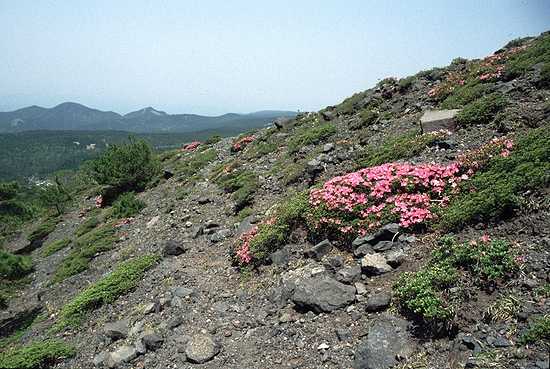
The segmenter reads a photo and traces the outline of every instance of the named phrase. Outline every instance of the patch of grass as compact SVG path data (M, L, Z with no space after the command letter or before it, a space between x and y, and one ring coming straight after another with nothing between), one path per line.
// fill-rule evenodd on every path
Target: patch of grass
M493 93L484 96L467 104L456 116L457 122L464 127L479 124L487 124L491 122L498 112L499 112L506 106L507 102L504 96L498 93Z
M376 111L369 109L363 109L359 114L359 120L354 122L355 123L350 124L350 128L355 130L367 127L373 124L378 121L379 117L379 113Z
M99 217L95 216L92 216L79 225L75 231L75 236L81 236L86 233L87 233L93 229L100 224L101 221L100 221Z
M524 74L536 64L541 63L550 63L550 35L545 35L533 41L525 50L521 51L516 54L511 56L506 63L505 70L505 74L506 78L511 79L516 78Z
M521 303L518 298L510 294L500 298L488 307L484 315L485 319L491 322L509 321L515 318L521 306Z
M401 310L414 316L431 325L449 321L453 318L454 313L460 302L450 296L450 290L459 283L461 274L482 284L499 280L511 275L518 269L514 258L515 254L507 241L501 240L471 243L458 243L451 237L445 237L440 240L440 245L433 251L430 261L425 267L414 273L409 272L403 273L395 284L394 289L396 301Z
M311 127L302 127L298 129L290 139L288 143L288 149L289 153L295 153L299 151L299 149L307 145L316 144L325 140L336 133L336 125L329 123L324 123L319 125Z
M216 150L212 149L207 149L205 150L196 152L190 156L182 159L177 163L176 169L178 173L185 177L190 177L196 175L200 170L213 161L217 158Z
M474 101L479 99L483 96L487 94L491 91L491 86L487 84L476 82L478 81L474 80L462 86L457 86L445 100L441 102L441 107L445 109L453 109L460 108Z
M336 111L337 113L346 114L352 114L354 111L359 109L361 101L364 99L365 95L362 91L361 93L357 93L345 99L343 102L336 106Z
M282 181L284 185L289 185L298 182L303 176L306 170L305 164L301 162L292 162L282 166L280 173L282 174Z
M521 193L528 190L535 190L547 186L550 182L550 129L546 126L531 131L518 139L510 156L506 157L497 156L492 159L484 170L477 173L465 184L466 188L462 190L460 195L451 201L450 205L444 211L440 219L439 227L446 230L457 229L472 221L485 221L506 215L518 207L521 202Z
M11 280L20 278L26 275L31 272L33 268L31 258L26 256L15 255L6 251L0 250L0 278L10 279Z
M359 153L356 159L356 168L362 168L380 165L386 163L393 162L398 160L410 158L419 154L429 145L435 141L445 137L445 134L433 132L432 133L420 134L414 130L403 134L387 138L384 142L379 145L371 145Z
M529 328L521 337L519 341L522 344L536 343L542 341L548 344L550 340L550 314L546 314L535 321L531 324Z
M34 369L45 368L61 359L74 356L76 352L74 348L59 340L46 340L44 341L37 342L18 348L17 348L0 353L0 369Z
M218 135L212 135L205 140L205 144L210 145L214 144L222 140L222 136Z
M91 285L81 292L60 311L60 320L55 327L57 329L62 329L69 326L76 327L80 323L87 313L105 304L112 303L120 296L135 288L142 278L145 272L158 262L160 256L150 254L141 256L119 264L112 272Z
M111 224L106 224L98 228L77 238L74 243L74 248L70 253L61 263L56 270L52 279L52 283L57 283L71 276L78 274L87 269L90 262L98 253L104 252L110 250L116 240L115 229Z
M46 220L39 225L29 234L27 238L29 242L33 242L45 239L50 233L54 231L56 226L59 221L59 218L51 218Z
M252 207L245 207L238 212L237 217L239 221L242 221L247 217L254 214L254 211Z
M412 75L414 76L410 76L403 78L401 78L398 82L398 86L400 91L403 92L408 91L412 86L416 80L416 76Z
M139 213L142 209L146 207L146 204L141 200L136 197L134 192L128 192L119 196L117 200L113 203L110 214L112 218L119 219L131 217Z
M51 255L66 247L71 243L71 239L67 238L63 238L49 243L43 247L42 252L42 256L46 257Z
M307 192L302 192L294 195L278 206L275 212L274 222L270 223L264 223L259 225L257 235L250 241L250 251L257 263L263 263L267 260L271 253L284 246L289 238L292 231L296 226L304 221L303 217L309 207L308 196Z
M27 276L17 279L7 280L2 280L0 277L0 308L4 308L8 306L8 303L11 298L15 296L27 285L31 282L31 278L27 274Z
M272 142L268 142L257 140L253 144L248 146L246 150L246 157L251 159L252 158L259 158L264 156L277 150L279 144Z
M422 318L427 321L447 321L454 315L454 309L444 296L447 291L458 279L458 271L451 266L435 264L415 273L406 272L401 275L394 287L395 296L401 308Z
M232 198L236 203L235 211L238 212L252 202L258 187L258 180L257 175L249 171L243 170L235 170L217 178L216 183L226 192L232 194Z
M550 283L547 283L542 286L538 287L535 291L536 295L545 298L550 298Z

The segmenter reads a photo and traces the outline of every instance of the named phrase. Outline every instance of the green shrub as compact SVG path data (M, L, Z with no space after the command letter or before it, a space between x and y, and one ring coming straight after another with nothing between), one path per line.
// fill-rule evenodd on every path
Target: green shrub
M43 222L32 231L27 237L28 241L32 242L42 240L46 238L50 233L54 231L56 226L60 219L56 218L50 218Z
M10 200L14 198L17 194L19 190L19 185L17 182L13 181L11 182L0 182L0 201Z
M246 153L246 157L250 159L259 158L263 156L273 152L277 150L278 146L276 143L271 142L267 142L260 140L258 140L253 143L247 147Z
M119 194L128 191L140 191L145 189L146 185L160 174L160 165L147 141L130 138L130 143L125 145L112 145L98 158L88 163L88 169L92 177L100 184L114 187Z
M442 133L428 133L420 135L415 131L410 131L405 134L389 137L381 145L372 145L361 151L356 159L356 167L361 168L370 167L413 157L419 154L429 145L435 141L444 137Z
M353 129L359 129L367 127L373 124L379 119L379 115L376 111L368 109L365 109L360 112L359 116L359 120L354 122L350 124L350 128Z
M329 123L325 123L320 125L312 127L303 127L297 130L291 138L288 143L288 149L290 153L295 153L301 148L305 146L318 143L328 138L336 133L336 125Z
M516 78L524 74L536 64L541 63L550 63L550 35L546 35L542 36L532 42L526 49L511 56L507 61L505 67L505 77L509 79Z
M427 267L423 270L414 273L406 272L402 274L394 286L395 297L400 307L407 312L412 313L420 317L426 321L446 321L452 317L454 313L454 309L444 296L447 289L453 285L458 279L458 273L456 269L448 265L442 265L436 264Z
M58 178L55 178L54 183L50 183L39 187L39 196L41 201L46 208L52 208L56 211L58 216L62 215L64 212L67 204L72 198L68 191Z
M302 162L289 162L291 163L286 163L280 168L280 172L278 172L282 174L282 181L284 185L289 185L298 182L303 176L306 171L306 165Z
M398 85L401 92L404 92L410 89L410 88L416 80L416 76L410 76L401 79L398 81Z
M116 240L115 229L112 225L106 224L81 236L75 240L73 249L65 259L60 264L57 268L52 279L52 283L57 283L71 276L78 274L87 269L90 262L98 253L104 252L110 250Z
M264 223L259 225L257 235L250 241L250 251L256 263L264 263L271 254L283 246L289 239L291 232L301 223L305 222L304 218L305 214L309 208L308 196L307 192L301 192L291 197L276 208L275 215L275 220L272 224Z
M42 256L46 257L49 256L66 247L71 243L71 239L67 238L63 238L65 239L60 239L49 243L43 247L42 254Z
M346 114L352 114L355 110L359 109L360 102L364 99L365 95L364 93L356 93L350 97L346 98L342 103L336 106L336 111L337 113Z
M538 82L539 87L546 87L546 88L550 87L550 61L549 61L545 63L541 69L540 74L540 78Z
M491 89L490 85L481 83L474 82L476 83L468 83L462 86L457 86L445 100L441 103L441 107L445 109L453 109L460 108L470 103L479 99L483 96L489 93Z
M453 267L460 268L467 270L474 276L480 278L485 281L496 281L512 274L517 270L518 266L515 260L516 254L507 241L503 240L491 240L487 242L477 241L473 244L469 243L457 243L452 237L446 237L442 239L440 247L436 248L433 253L433 260L437 263L449 265Z
M178 163L176 168L177 172L185 177L190 177L195 175L203 168L211 162L217 159L217 155L215 149L209 149L205 150L196 152L189 157L183 159Z
M70 346L59 340L47 340L43 341L37 342L25 346L0 353L0 369L38 369L48 367L63 358L66 358L74 356L76 352L73 347Z
M92 216L79 225L75 231L75 236L78 236L77 237L89 232L102 222L100 220L97 216Z
M505 98L501 94L493 93L492 94L486 95L474 101L467 104L456 116L457 122L462 126L468 126L476 124L487 124L491 122L497 113L505 107L507 103Z
M529 329L521 336L519 341L521 344L525 344L542 342L546 341L548 343L550 340L550 314L548 314L538 319L530 325Z
M117 200L113 203L111 211L111 216L117 219L119 219L131 217L139 213L142 209L146 207L146 204L141 200L136 197L134 192L128 192L119 196Z
M548 159L550 155L550 130L546 126L531 131L518 139L510 156L506 157L497 156L492 159L485 169L475 174L470 181L464 183L464 187L460 195L453 199L440 218L439 227L448 230L459 228L472 221L485 221L506 215L519 206L521 202L520 193L529 190L535 190L547 186L550 181L550 163Z
M133 289L141 280L145 272L160 260L158 256L149 254L135 258L120 264L109 274L91 285L81 292L60 311L60 320L56 325L56 329L62 329L68 326L76 327L82 320L87 313L105 304L109 304L116 300L119 296Z
M0 278L13 279L20 278L31 272L33 268L31 258L26 256L15 255L5 251L0 250Z
M212 135L206 139L205 144L210 145L210 144L214 144L222 140L222 137L219 135Z
M236 203L235 210L237 212L244 208L252 202L258 187L258 178L254 173L244 170L234 170L234 171L225 175L218 177L216 181L226 193L232 193L232 198Z

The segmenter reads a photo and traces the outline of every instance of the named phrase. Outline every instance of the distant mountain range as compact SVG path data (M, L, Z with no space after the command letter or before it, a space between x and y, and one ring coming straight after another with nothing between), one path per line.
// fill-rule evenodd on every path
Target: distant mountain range
M103 130L114 130L141 133L179 132L179 133L209 130L220 128L245 129L264 126L279 117L294 117L297 112L272 110L243 114L230 113L218 116L205 116L193 114L171 114L148 107L123 115L110 111L102 111L72 102L66 102L51 108L45 108L37 106L32 106L9 112L0 112L0 133L17 132L36 130L84 130L88 131Z

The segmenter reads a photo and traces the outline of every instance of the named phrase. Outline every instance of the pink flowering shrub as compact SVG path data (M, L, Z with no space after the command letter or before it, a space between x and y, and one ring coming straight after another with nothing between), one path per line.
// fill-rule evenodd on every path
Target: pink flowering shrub
M236 251L236 255L238 259L241 264L249 264L252 260L252 256L250 252L250 242L256 235L258 231L258 226L253 226L249 231L245 232L239 237L238 242L238 246Z
M482 168L494 157L498 155L504 157L508 157L514 145L514 143L512 139L505 137L496 138L476 149L471 150L458 156L457 160L463 168L467 170L467 174L471 175L476 171Z
M246 136L241 138L234 142L231 148L232 152L237 152L243 150L247 145L255 140L255 137L251 135L252 136Z
M427 164L390 163L368 168L330 179L322 188L311 191L309 201L313 209L311 219L314 228L323 232L336 232L343 236L355 236L359 234L365 234L369 231L391 221L397 221L405 228L416 226L434 218L433 208L447 205L450 195L458 191L460 182L469 178L457 163L447 165Z
M195 141L188 144L184 145L181 151L189 152L194 151L197 147L201 145L201 142L197 141Z

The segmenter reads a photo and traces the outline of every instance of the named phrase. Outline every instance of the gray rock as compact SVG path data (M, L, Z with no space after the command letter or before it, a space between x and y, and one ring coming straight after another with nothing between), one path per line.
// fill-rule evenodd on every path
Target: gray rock
M396 268L404 262L406 258L406 255L403 250L399 249L395 250L391 250L384 254L385 257L388 264L394 268Z
M499 335L493 336L494 335L489 335L486 339L487 343L492 346L497 348L508 347L512 345L510 341L503 337Z
M291 124L294 120L293 118L285 117L279 117L273 121L273 123L277 129L282 129L291 125Z
M147 334L142 337L141 340L146 349L149 350L153 351L161 347L164 341L164 339L158 335L153 333L154 334Z
M458 109L452 109L450 110L429 110L425 111L420 119L422 129L423 133L441 130L447 130L454 131L457 127L455 118L460 110Z
M335 330L337 336L340 341L347 341L351 340L352 336L351 337L351 332L349 329L345 328L339 328Z
M289 263L290 259L290 252L288 248L287 247L283 247L283 248L278 250L274 252L270 255L271 260L274 265L283 266L287 265Z
M210 237L210 241L214 243L220 242L221 241L225 239L231 235L231 230L227 229L221 229L215 233Z
M108 368L115 368L121 365L121 364L129 362L136 358L138 354L134 346L125 345L120 347L116 350L110 354L105 362Z
M355 359L353 365L353 369L388 369L393 367L398 364L398 360L408 358L413 352L414 348L411 342L411 338L408 332L408 322L400 318L386 315L377 319L369 330L367 336L358 346L355 353Z
M210 198L206 197L201 197L197 199L197 202L200 206L201 205L207 204L211 202Z
M366 311L371 312L376 312L384 310L389 306L391 299L391 295L383 292L381 293L374 294L368 297L367 302L365 307Z
M323 166L320 160L316 159L313 159L307 162L307 168L306 168L309 173L318 173L322 171L323 170Z
M323 146L323 152L329 152L333 150L334 148L334 144L332 143L328 143Z
M379 252L387 251L398 245L398 242L386 241L380 241L373 245L372 248L374 251Z
M236 231L236 235L238 236L248 231L253 227L257 220L257 217L254 215L250 215L243 219L240 223Z
M382 241L396 241L398 232L400 232L400 228L399 224L395 223L389 223L378 230L374 233L363 236L356 238L352 243L352 247L356 248L362 245L368 244L373 246Z
M204 234L204 230L203 226L198 226L194 228L192 234L192 238L195 239Z
M25 300L16 300L15 304L11 304L9 309L4 310L0 310L0 337L7 337L30 321L32 321L42 311L43 307L37 296L32 296Z
M334 111L329 110L325 110L320 113L325 121L330 121L334 119L336 115Z
M357 295L363 295L367 293L367 289L364 283L361 282L358 282L354 283L354 287L355 285Z
M173 295L177 297L184 298L194 296L196 295L196 293L194 289L181 286L177 287L172 290Z
M125 319L123 320L107 323L106 323L104 327L104 334L114 340L118 339L125 338L128 336L128 328L129 322Z
M183 317L179 316L177 316L172 318L168 321L167 326L169 329L173 329L181 325L184 321Z
M187 249L183 243L179 241L173 240L169 240L164 243L163 250L163 254L166 256L177 256L182 254L187 251Z
M354 250L354 256L358 258L360 258L366 255L374 253L374 250L373 250L371 245L369 244L365 244L358 247Z
M332 245L328 239L326 239L321 242L317 244L309 249L305 251L305 256L311 258L312 258L318 261L325 255L329 253L332 249Z
M212 336L205 334L196 334L190 338L186 345L185 352L188 361L194 363L201 364L206 362L210 360L216 356L220 352L220 347L218 343L214 340Z
M94 365L94 366L99 367L103 366L103 364L107 362L109 358L110 354L107 352L102 352L96 355L95 355L92 361Z
M380 254L369 254L364 256L361 260L361 266L363 273L370 275L378 275L386 273L392 271L392 267L388 264L384 256Z
M354 265L352 266L343 268L339 270L336 274L336 279L341 282L343 283L350 284L357 281L361 278L361 267L358 265Z
M340 309L354 302L355 298L355 288L351 286L341 283L331 278L325 276L298 280L293 294L291 298L296 305L306 309L312 310L315 312L330 312L334 310Z

